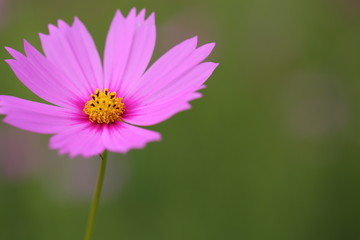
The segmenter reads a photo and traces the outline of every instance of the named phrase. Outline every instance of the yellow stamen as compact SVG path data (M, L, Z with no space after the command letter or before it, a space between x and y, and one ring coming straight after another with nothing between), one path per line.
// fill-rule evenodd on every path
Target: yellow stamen
M117 97L115 92L110 93L106 88L103 92L96 88L95 94L91 94L91 99L85 105L83 111L88 115L91 122L102 124L104 123L108 124L112 123L116 121L121 121L123 113L124 113L125 109L124 103L121 102L122 98Z

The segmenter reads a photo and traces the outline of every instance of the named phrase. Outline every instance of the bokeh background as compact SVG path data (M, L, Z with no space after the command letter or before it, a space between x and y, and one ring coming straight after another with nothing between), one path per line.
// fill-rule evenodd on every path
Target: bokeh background
M179 1L141 0L126 1L112 0L0 0L0 45L22 50L22 39L26 39L40 49L37 32L47 33L47 23L55 24L60 17L70 23L76 15L84 22L93 36L100 52L104 49L105 36L116 9L121 9L125 15L133 6L156 12L158 38L153 60L174 45L187 38L198 35L201 43L216 42L217 46L209 59L221 64L208 82L202 99L193 102L193 109L179 114L167 121L150 128L162 132L163 140L158 143L151 143L143 150L132 151L126 155L110 154L104 193L98 213L93 239L164 240L211 240L228 239L261 240L360 239L360 2L356 0L185 0ZM70 159L48 149L48 137L19 130L0 122L0 239L30 239L43 240L82 239L88 214L91 196L100 162L98 158L88 159ZM0 94L8 94L32 100L40 100L19 82L3 60L0 64ZM4 50L0 50L0 59L10 58Z

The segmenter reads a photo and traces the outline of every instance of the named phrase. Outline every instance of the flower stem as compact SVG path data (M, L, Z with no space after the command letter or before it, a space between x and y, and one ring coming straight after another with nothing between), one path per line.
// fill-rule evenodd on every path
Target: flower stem
M90 212L88 219L86 231L84 240L90 240L92 235L93 229L96 213L97 208L99 204L100 197L103 183L104 179L106 166L107 158L107 152L106 150L100 155L101 159L101 166L99 172L96 188L95 192L94 193L92 202Z

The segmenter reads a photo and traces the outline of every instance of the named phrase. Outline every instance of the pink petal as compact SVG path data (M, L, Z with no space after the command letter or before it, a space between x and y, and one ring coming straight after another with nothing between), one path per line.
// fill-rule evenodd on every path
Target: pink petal
M120 122L117 124L110 125L104 128L103 137L102 135L103 142L106 148L107 149L113 152L126 153L130 150L135 148L138 149L144 148L148 142L157 141L161 140L161 135L157 132L141 128Z
M125 105L128 109L123 120L132 124L144 126L151 125L161 122L169 118L178 112L186 110L190 108L190 106L188 102L202 96L195 92L203 87L203 84L210 76L218 64L209 62L202 63L191 69L176 78L170 83L154 91L146 97L146 95L136 100L128 99L130 100L125 99Z
M101 138L104 127L103 125L95 124L88 121L70 127L50 138L49 146L53 149L58 149L60 154L69 154L72 158L76 156L82 156L86 158L97 155L101 153L105 150L103 142L102 143Z
M155 20L154 14L151 14L146 20L144 19L145 13L144 9L136 16L136 9L132 9L127 17L125 19L119 10L117 11L110 27L106 42L104 57L104 69L105 87L109 88L112 91L117 91L122 97L130 87L135 84L144 72L149 62L153 52L156 37Z
M129 125L121 122L115 123L117 124L103 125L93 124L89 122L85 122L70 127L50 138L50 148L55 149L59 149L60 154L68 154L72 157L78 156L82 156L86 158L100 154L106 149L114 152L125 153L132 149L145 147L148 142L155 141L159 141L161 138L160 134L156 132Z
M211 52L214 47L214 43L207 44L197 49L196 50L197 41L197 37L193 37L193 38L186 40L174 47L166 53L153 64L139 80L138 84L134 84L132 88L129 89L125 97L135 100L144 97L146 98L155 92L173 83L182 75L205 59Z
M59 107L30 101L10 96L6 96L0 95L0 114L6 115L3 121L11 125L27 131L35 132L45 134L50 134L57 133L62 131L68 127L75 124L81 120L76 113L70 111Z
M171 101L157 105L152 105L139 109L135 109L128 114L124 118L124 120L130 123L137 125L144 126L148 126L156 124L166 120L174 115L179 112L191 109L191 105L187 102L203 97L200 93L196 92L188 93L186 95L177 97Z
M37 95L47 101L60 106L68 106L73 107L76 102L82 101L76 90L75 85L54 65L39 52L30 44L24 40L24 48L27 56L24 55L10 48L6 48L7 50L14 58L6 61L20 80L26 86Z
M91 36L81 21L77 18L75 18L73 25L69 26L61 20L58 21L58 27L49 24L49 35L40 34L41 42L46 56L50 61L61 69L64 75L74 83L81 92L82 96L87 97L97 89L95 88L103 88L103 78L102 67L99 55L93 40Z

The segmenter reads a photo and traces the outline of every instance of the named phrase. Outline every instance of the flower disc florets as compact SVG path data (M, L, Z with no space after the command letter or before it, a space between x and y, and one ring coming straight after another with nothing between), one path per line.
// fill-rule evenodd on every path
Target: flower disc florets
M112 123L116 121L121 121L125 108L122 102L122 98L117 97L115 92L110 92L105 88L103 92L96 88L95 94L91 94L91 99L85 105L83 110L89 117L89 121L100 124L108 124Z

